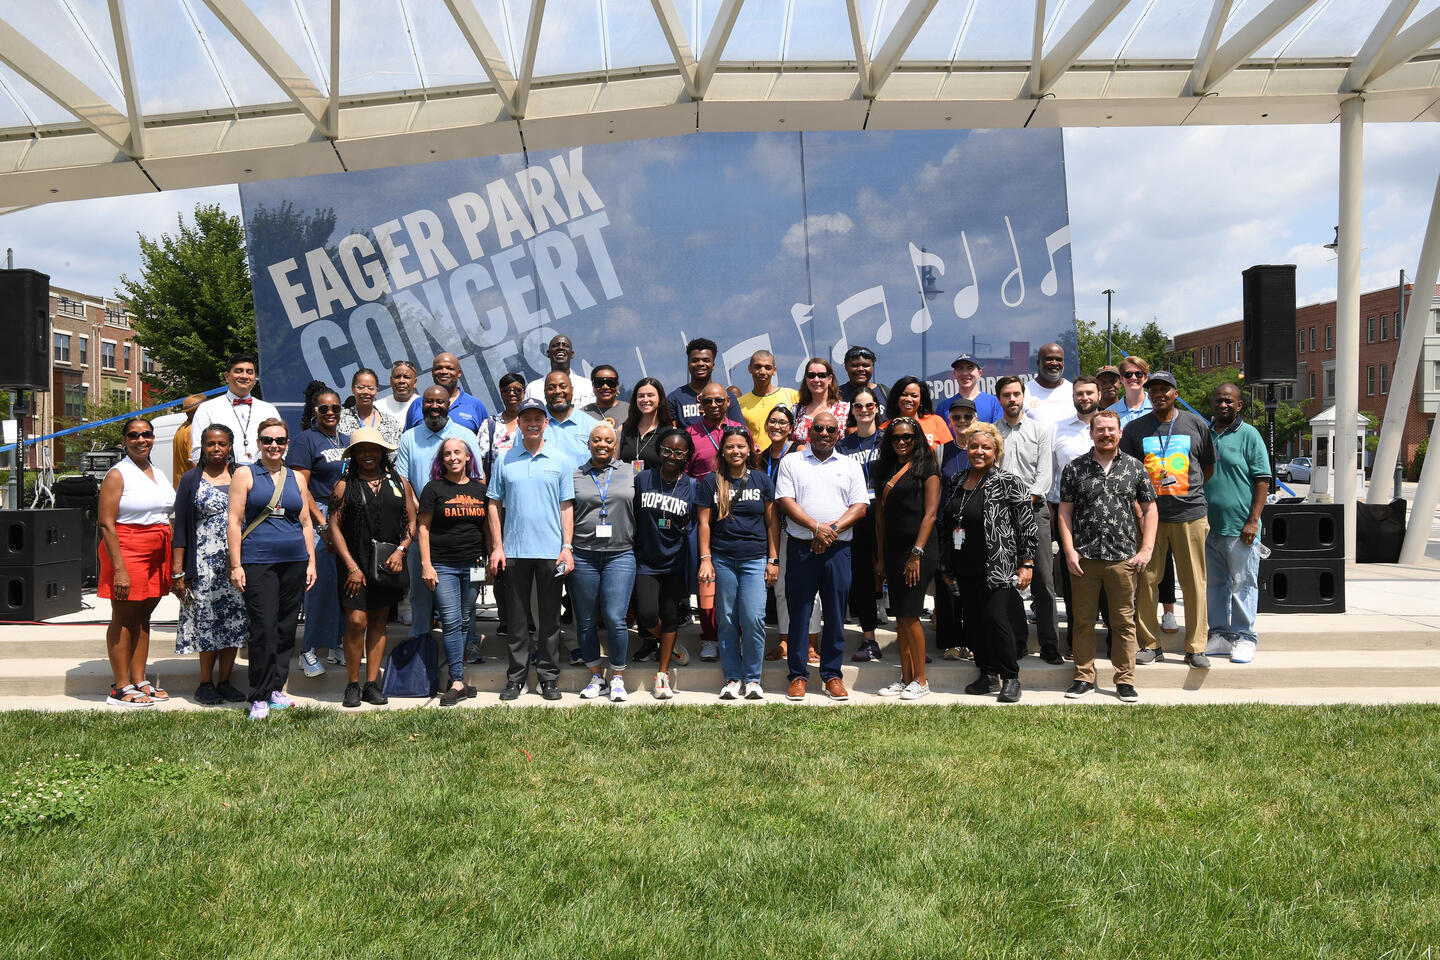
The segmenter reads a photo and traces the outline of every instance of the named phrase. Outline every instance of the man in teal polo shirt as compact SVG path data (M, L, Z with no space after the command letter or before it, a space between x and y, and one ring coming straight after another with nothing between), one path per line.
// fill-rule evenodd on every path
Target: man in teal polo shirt
M561 700L557 685L559 670L561 579L573 569L572 541L574 513L573 463L562 447L547 437L549 421L544 403L528 398L519 405L518 420L522 440L496 460L487 496L497 506L488 515L491 545L489 572L492 579L503 569L508 593L509 639L507 682L500 699L515 700L525 688L531 651L535 651L536 673L542 695L548 700ZM535 596L537 630L532 635L528 618L533 591Z
M1215 459L1214 472L1204 485L1210 527L1206 540L1208 638L1206 652L1210 655L1230 655L1231 662L1244 663L1252 661L1256 647L1255 621L1258 607L1258 585L1260 517L1269 490L1270 462L1264 442L1257 429L1239 418L1245 402L1239 388L1231 382L1215 388L1211 433Z

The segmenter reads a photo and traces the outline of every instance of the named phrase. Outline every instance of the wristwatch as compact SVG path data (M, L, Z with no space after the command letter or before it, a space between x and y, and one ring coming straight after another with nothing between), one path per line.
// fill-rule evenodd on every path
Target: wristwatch
M910 555L914 557L923 557L925 552L923 548L914 546L910 550Z
M778 567L780 561L778 557L774 558L767 558L767 565L776 566Z

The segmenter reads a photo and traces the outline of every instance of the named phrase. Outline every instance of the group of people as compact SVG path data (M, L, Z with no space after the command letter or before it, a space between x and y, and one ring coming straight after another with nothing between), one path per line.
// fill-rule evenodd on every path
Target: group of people
M847 615L863 633L852 660L881 660L875 631L888 609L895 618L900 678L879 693L911 701L929 695L923 607L932 593L937 647L950 659L973 655L979 674L965 692L1016 703L1030 630L1021 592L1030 589L1041 657L1062 663L1056 595L1066 598L1077 698L1095 689L1095 619L1105 605L1117 696L1135 701L1134 665L1163 659L1159 639L1173 621L1173 592L1163 622L1157 612L1171 562L1186 600L1186 662L1200 669L1221 649L1240 662L1254 655L1258 527L1270 469L1259 434L1239 419L1244 397L1233 384L1217 389L1211 422L1176 407L1176 381L1136 356L1069 382L1062 348L1045 344L1032 379L1002 376L985 392L982 359L964 353L953 362L957 392L935 405L927 381L906 375L888 387L874 380L876 354L860 345L845 353L843 381L826 358L810 358L795 389L777 385L775 357L763 350L750 357L750 392L713 381L717 344L701 337L686 344L688 382L668 392L655 378L641 377L622 401L619 370L605 363L576 374L572 341L558 335L547 345L551 371L530 383L514 372L501 377L497 413L461 388L456 357L436 355L424 391L413 363L394 363L385 398L374 370L356 371L347 401L331 385L311 383L296 438L273 406L253 396L257 359L241 354L228 363L224 395L186 398L189 421L175 440L175 487L150 458L154 428L141 417L125 424L125 456L101 484L101 594L114 604L107 640L115 681L110 703L141 707L170 696L144 679L151 612L167 591L183 602L176 652L200 654L199 702L247 702L254 718L291 705L285 689L302 603L306 621L299 663L308 676L325 672L321 657L348 670L344 706L386 702L380 676L392 612L410 624L411 641L426 639L438 618L448 679L439 696L444 707L474 696L463 666L482 659L474 609L478 588L492 583L509 649L504 701L533 690L558 700L562 606L572 605L579 643L572 657L592 672L580 698L625 701L628 660L656 659L652 696L672 698L670 663L687 659L675 636L697 597L701 658L722 664L721 700L763 700L763 660L787 661L787 698L804 700L812 667L830 700L849 699L842 675ZM230 682L237 648L248 645L248 692ZM779 640L766 650L766 617L773 601Z

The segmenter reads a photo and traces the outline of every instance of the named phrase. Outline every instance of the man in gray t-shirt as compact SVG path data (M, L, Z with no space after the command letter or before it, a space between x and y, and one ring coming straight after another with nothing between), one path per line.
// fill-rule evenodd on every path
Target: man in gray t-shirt
M1207 637L1206 590L1204 544L1208 531L1207 508L1203 485L1214 469L1214 449L1208 424L1197 415L1176 408L1178 394L1174 377L1164 370L1152 373L1146 386L1153 411L1135 419L1125 427L1119 449L1143 462L1156 494L1159 520L1152 557L1137 585L1137 627L1139 651L1135 662L1145 664L1165 659L1159 645L1160 629L1157 615L1158 585L1164 571L1167 549L1173 553L1185 607L1185 662L1194 668L1207 669L1210 663L1203 651Z

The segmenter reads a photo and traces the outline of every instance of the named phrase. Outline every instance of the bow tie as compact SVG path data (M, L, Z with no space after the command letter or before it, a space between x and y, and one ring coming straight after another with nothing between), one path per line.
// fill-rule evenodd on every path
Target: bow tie
M252 405L254 399L250 397L245 397L243 398L239 398L232 401L232 406L247 405Z

